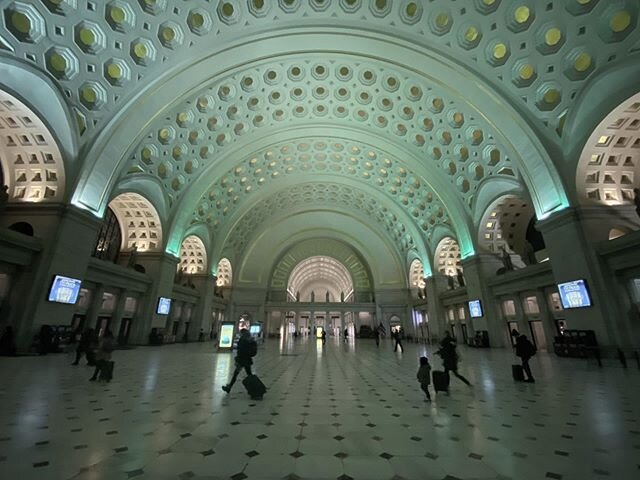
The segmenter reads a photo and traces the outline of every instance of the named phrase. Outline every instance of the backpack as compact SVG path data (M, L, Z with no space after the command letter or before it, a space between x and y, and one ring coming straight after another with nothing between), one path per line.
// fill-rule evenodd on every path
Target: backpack
M247 351L250 357L253 357L257 355L258 348L256 340L252 340L248 342Z

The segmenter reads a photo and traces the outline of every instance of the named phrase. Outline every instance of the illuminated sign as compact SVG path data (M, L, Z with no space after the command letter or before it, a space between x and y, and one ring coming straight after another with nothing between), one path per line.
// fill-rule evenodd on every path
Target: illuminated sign
M171 299L169 298L163 297L159 297L158 301L157 310L157 314L162 315L168 315L170 310L171 304Z
M234 324L232 323L226 323L221 326L219 342L219 348L231 348L233 344Z
M49 292L48 299L50 302L54 302L68 304L75 304L78 298L81 286L81 280L71 278L59 275L55 275L51 288Z
M468 302L468 304L471 318L479 318L483 316L483 312L481 302L480 300L472 300Z
M563 307L566 309L587 307L591 306L591 299L584 280L578 280L559 284L558 285L558 289Z

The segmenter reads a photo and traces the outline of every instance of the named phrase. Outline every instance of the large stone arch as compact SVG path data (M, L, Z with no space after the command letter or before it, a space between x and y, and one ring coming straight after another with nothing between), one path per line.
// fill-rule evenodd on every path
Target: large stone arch
M16 98L38 117L52 137L55 144L59 150L64 165L66 184L65 198L70 198L73 193L72 187L80 168L79 153L79 137L73 113L69 106L61 90L55 81L25 61L11 56L0 50L0 89Z
M580 156L576 171L576 191L580 205L604 205L612 207L633 204L634 188L640 187L640 140L640 90L622 102L604 117L589 137Z
M121 251L158 252L162 251L163 240L162 223L156 209L146 198L139 194L130 192L120 194L111 200L109 206L116 216L118 220L122 234L122 246Z
M447 87L466 100L487 118L493 119L501 135L500 141L513 156L529 189L539 217L543 217L558 209L564 208L567 204L562 185L544 146L537 138L527 121L521 118L502 96L496 94L489 88L470 81L464 70L432 52L422 51L398 41L392 44L377 36L373 38L361 33L347 37L332 31L298 36L291 44L296 46L298 51L312 51L320 44L325 45L325 51L341 51L344 44L349 44L353 53L366 58L383 56L395 64L399 63L394 59L413 58L412 66L416 64L415 56L420 55L420 64L424 63L424 71L433 70L450 77ZM118 124L114 123L99 136L89 158L107 158L94 166L105 171L99 177L107 180L104 185L92 185L85 174L74 197L74 204L98 211L104 208L106 193L124 167L120 159L127 157L127 152L140 138L134 138L133 142L123 146L110 141L113 136L125 131L129 133L144 128L150 115L154 115L166 105L166 96L170 91L173 98L183 98L181 92L187 92L212 76L211 72L232 70L238 63L237 59L246 56L242 53L248 46L242 45L205 59L175 75L155 90L156 95L146 96L144 104L133 107L130 113ZM263 39L262 46L266 55L270 51L282 53L281 39L275 43L270 39ZM537 164L536 168L527 167L532 162Z
M392 244L358 218L352 217L345 218L345 213L332 211L308 211L295 214L290 214L274 220L271 225L259 228L236 269L236 286L268 288L275 261L294 245L302 241L322 239L339 241L349 246L357 252L369 269L374 288L407 288L406 269L401 258ZM340 229L329 227L321 228L317 225L344 225L347 220L348 229ZM265 258L274 258L273 263L265 262Z
M64 158L50 130L37 113L13 95L0 89L0 159L9 202L23 203L61 202L65 199L66 175Z
M356 292L370 292L373 287L373 280L369 268L360 255L353 247L338 240L327 238L303 240L292 246L283 253L274 264L269 285L271 290L279 290L286 289L293 273L300 263L310 258L318 256L332 258L347 270L353 287Z

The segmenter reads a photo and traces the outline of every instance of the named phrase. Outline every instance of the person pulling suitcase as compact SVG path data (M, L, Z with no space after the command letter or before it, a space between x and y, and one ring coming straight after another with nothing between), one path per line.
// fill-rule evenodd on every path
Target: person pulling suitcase
M244 369L248 378L253 376L251 367L253 363L252 359L257 353L257 344L246 328L240 329L240 335L237 346L237 354L235 358L235 369L230 382L222 387L223 392L224 391L229 394L233 386L236 381L240 371Z

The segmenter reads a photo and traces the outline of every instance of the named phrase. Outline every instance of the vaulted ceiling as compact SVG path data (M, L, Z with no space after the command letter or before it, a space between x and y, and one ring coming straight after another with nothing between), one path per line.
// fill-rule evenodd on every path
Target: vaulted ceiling
M520 194L529 215L545 216L570 204L565 186L576 181L563 176L563 126L590 80L633 54L640 44L637 0L471 0L467 1L313 0L246 1L178 0L48 0L4 1L0 31L0 58L13 58L54 83L71 114L79 158L68 161L56 194L100 216L115 195L129 191L145 196L156 208L162 228L163 249L177 255L185 237L198 229L205 231L209 262L216 265L222 256L241 258L259 230L284 212L301 213L322 210L340 212L347 232L352 218L365 222L405 259L419 258L429 272L438 244L446 235L456 239L463 259L483 247L477 222L502 194Z

